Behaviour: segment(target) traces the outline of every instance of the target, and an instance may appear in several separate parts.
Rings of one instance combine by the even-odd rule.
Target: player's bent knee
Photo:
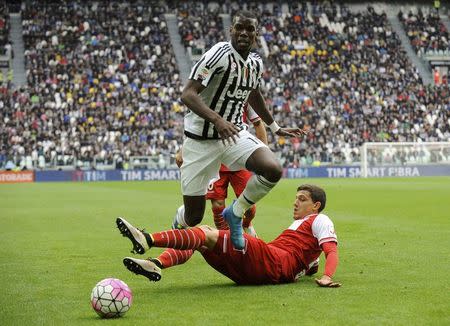
[[[265,178],[269,181],[272,182],[277,182],[281,179],[283,170],[282,169],[281,165],[277,162],[274,162],[274,163],[267,166],[262,175]]]

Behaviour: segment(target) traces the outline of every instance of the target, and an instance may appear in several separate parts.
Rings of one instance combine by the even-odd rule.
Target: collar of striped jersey
[[[250,54],[252,52],[249,52],[249,54],[247,58],[247,59],[244,59],[237,51],[233,46],[231,42],[232,41],[228,41],[229,45],[230,44],[232,52],[238,57],[238,59],[245,63],[246,63],[248,59],[249,60]]]

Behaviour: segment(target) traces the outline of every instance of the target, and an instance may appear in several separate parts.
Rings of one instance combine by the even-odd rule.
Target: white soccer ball
[[[91,304],[93,308],[97,313],[97,314],[103,318],[114,318],[123,316],[128,311],[132,304],[132,292],[126,283],[118,279],[112,278],[107,278],[97,283],[91,293]]]

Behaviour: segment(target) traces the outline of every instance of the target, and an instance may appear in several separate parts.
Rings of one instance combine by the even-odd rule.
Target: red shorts
[[[242,193],[245,188],[248,181],[251,178],[252,174],[249,170],[240,170],[238,171],[220,171],[219,175],[220,179],[209,185],[206,197],[207,200],[213,199],[218,200],[225,200],[227,197],[227,193],[228,185],[231,184],[237,198]]]
[[[246,245],[244,250],[238,250],[234,249],[231,242],[229,230],[219,230],[219,238],[213,250],[207,250],[201,253],[209,265],[238,284],[246,285],[288,283],[294,281],[294,277],[288,272],[297,265],[295,258],[289,252],[267,244],[263,240],[244,234]]]

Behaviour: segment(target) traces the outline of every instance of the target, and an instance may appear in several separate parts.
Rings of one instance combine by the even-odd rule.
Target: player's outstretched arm
[[[337,244],[334,242],[324,242],[321,247],[325,254],[326,258],[324,275],[319,279],[315,280],[318,285],[322,287],[340,287],[341,284],[332,280],[332,276],[333,276],[336,270],[338,263],[338,257]]]
[[[274,120],[272,115],[267,108],[264,98],[261,93],[259,88],[252,90],[249,96],[248,101],[251,106],[255,111],[261,118],[269,127],[271,131],[279,136],[292,137],[298,137],[307,134],[307,131],[299,128],[283,128],[279,126]]]
[[[297,137],[302,136],[307,134],[309,132],[305,129],[297,128],[283,128],[276,125],[274,129],[272,126],[268,126],[272,129],[270,130],[276,130],[277,126],[279,129],[273,133],[277,134],[278,136],[293,137]]]

